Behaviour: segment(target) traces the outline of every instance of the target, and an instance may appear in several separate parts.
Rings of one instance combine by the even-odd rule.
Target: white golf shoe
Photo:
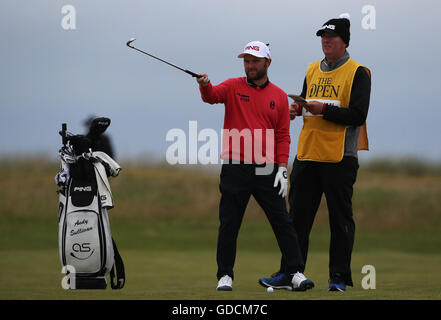
[[[292,279],[293,291],[305,291],[314,287],[314,285],[313,281],[306,278],[302,273],[298,272],[294,274]]]
[[[224,275],[223,277],[219,279],[218,285],[216,289],[216,290],[221,291],[232,291],[232,283],[233,281],[231,277],[227,275]]]

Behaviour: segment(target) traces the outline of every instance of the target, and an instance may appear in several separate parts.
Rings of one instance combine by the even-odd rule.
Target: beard
[[[257,81],[263,79],[266,75],[267,77],[267,66],[265,62],[265,66],[263,68],[259,69],[255,69],[247,71],[245,71],[248,79],[252,81]]]

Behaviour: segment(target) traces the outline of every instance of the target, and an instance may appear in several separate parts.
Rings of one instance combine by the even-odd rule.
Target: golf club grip
[[[62,137],[62,142],[63,146],[66,146],[67,140],[66,135],[67,129],[67,125],[66,123],[62,123],[62,129],[61,133]]]
[[[193,72],[188,70],[184,70],[184,71],[192,76],[192,77],[201,78],[202,76],[197,74]]]

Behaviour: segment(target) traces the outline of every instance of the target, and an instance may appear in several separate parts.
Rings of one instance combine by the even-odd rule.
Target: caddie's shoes
[[[343,279],[339,277],[335,277],[330,279],[330,283],[329,286],[328,291],[338,291],[342,292],[346,291],[346,285]]]
[[[283,273],[276,273],[276,274],[269,278],[263,278],[259,279],[259,284],[263,286],[264,287],[271,287],[275,289],[284,289],[292,291],[293,290],[293,286],[290,275]]]

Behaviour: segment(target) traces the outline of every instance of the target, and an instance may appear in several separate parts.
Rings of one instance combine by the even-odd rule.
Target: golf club
[[[186,73],[191,75],[192,77],[201,78],[202,76],[188,70],[182,68],[164,60],[146,52],[137,48],[130,44],[136,40],[135,38],[132,38],[125,44],[129,47],[140,52],[149,56],[160,61],[165,63]]]
[[[66,134],[67,132],[67,125],[66,123],[62,123],[62,131],[61,129],[60,134],[62,137],[62,143],[64,147],[66,146],[67,142]]]

